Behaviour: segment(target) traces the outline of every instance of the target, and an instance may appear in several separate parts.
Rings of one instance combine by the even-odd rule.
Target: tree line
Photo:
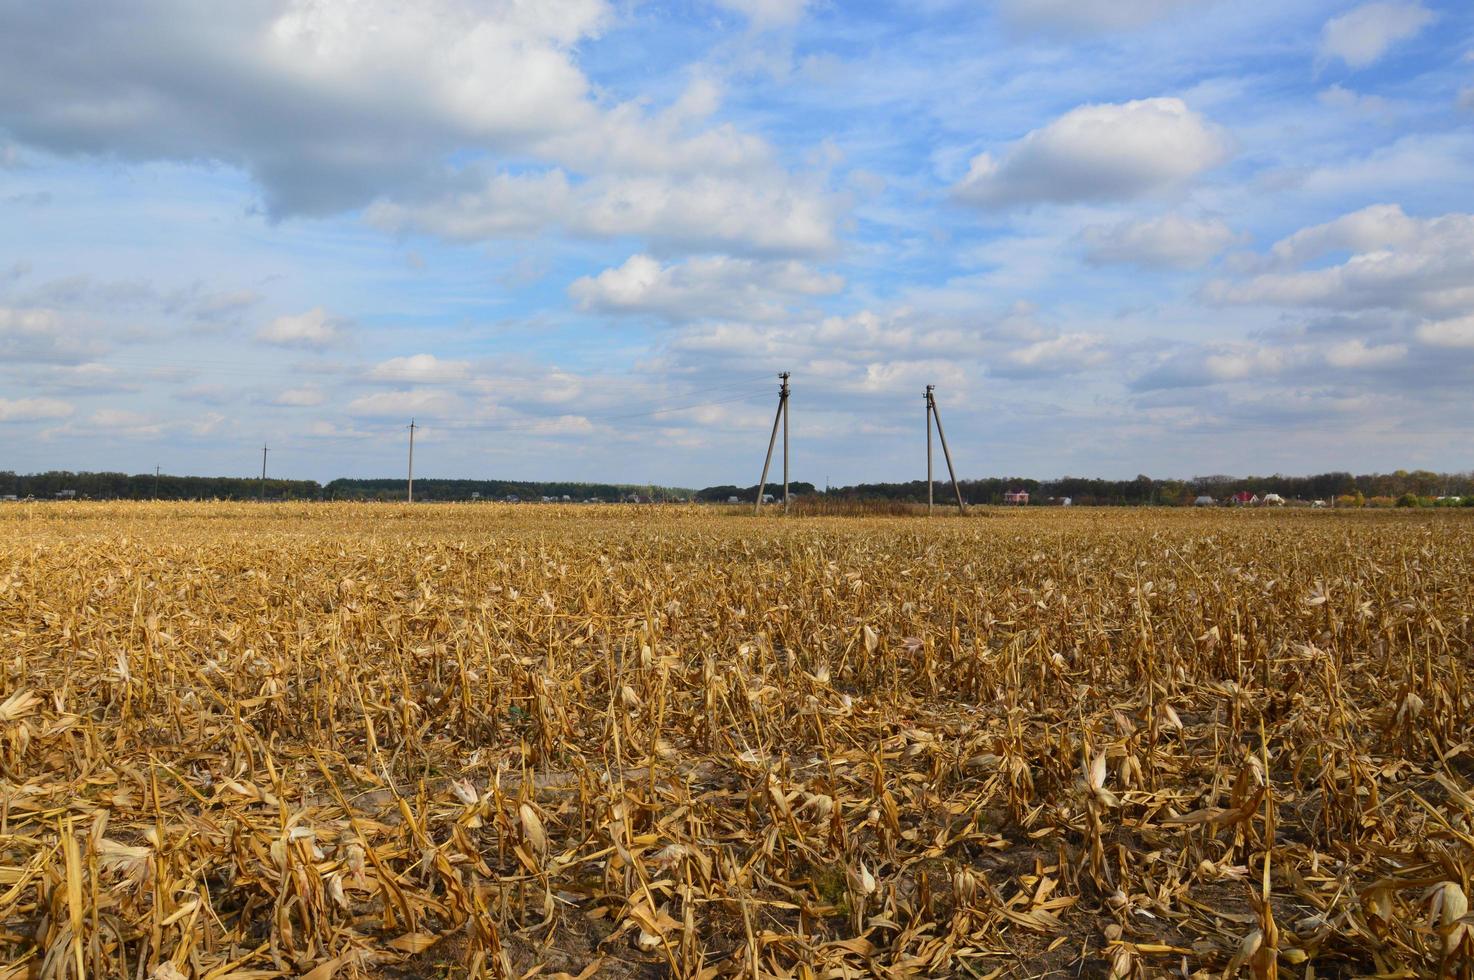
[[[1048,481],[1017,477],[960,480],[963,497],[969,504],[1001,504],[1006,491],[1027,491],[1032,506],[1070,499],[1075,505],[1188,505],[1203,495],[1222,501],[1237,493],[1277,493],[1285,499],[1374,506],[1452,498],[1474,498],[1474,473],[1445,474],[1422,470],[1356,475],[1344,471],[1305,476],[1199,476],[1188,479],[1155,479],[1142,475],[1128,481],[1068,476]],[[337,478],[324,485],[312,480],[266,479],[247,477],[219,477],[55,471],[26,475],[0,470],[0,496],[54,498],[63,494],[87,499],[248,500],[263,496],[275,500],[403,500],[405,480]],[[424,478],[415,481],[416,500],[521,499],[619,500],[725,502],[734,496],[744,503],[754,500],[757,486],[719,485],[696,490],[673,487],[563,481],[527,481]],[[808,482],[790,481],[791,495],[822,494],[843,499],[925,502],[925,480],[902,482],[866,483],[820,490]],[[950,499],[949,484],[937,482],[937,501]],[[780,496],[782,483],[768,485],[767,492]]]
[[[958,481],[964,500],[970,504],[1003,504],[1005,492],[1027,491],[1030,505],[1059,503],[1068,498],[1073,504],[1098,506],[1189,505],[1204,495],[1220,502],[1242,492],[1260,496],[1274,492],[1288,501],[1321,501],[1346,505],[1406,503],[1410,498],[1422,503],[1441,497],[1474,497],[1474,473],[1441,474],[1423,470],[1354,475],[1346,471],[1303,476],[1272,475],[1239,477],[1224,475],[1197,476],[1187,479],[1154,479],[1143,474],[1127,481],[1067,476],[1049,481],[1021,477],[991,478]],[[925,502],[928,488],[923,479],[901,483],[872,483],[828,489],[825,493],[851,499],[881,499]],[[935,491],[938,502],[950,500],[950,485],[939,480]]]
[[[263,497],[273,500],[404,500],[407,486],[403,478],[369,479],[338,478],[324,485],[312,480],[265,479],[249,477],[215,477],[60,471],[26,474],[0,470],[0,495],[52,500],[60,495],[82,499],[249,500]],[[504,499],[537,500],[547,497],[614,502],[634,497],[657,501],[690,499],[692,490],[670,487],[560,481],[551,482],[425,478],[415,480],[416,500]]]

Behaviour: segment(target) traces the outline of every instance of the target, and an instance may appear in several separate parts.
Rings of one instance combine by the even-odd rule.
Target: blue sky
[[[755,481],[781,369],[793,372],[794,477],[836,483],[916,477],[924,465],[922,388],[933,383],[964,475],[1154,475],[1471,467],[1469,393],[1474,376],[1474,6],[1425,0],[1248,4],[1202,0],[914,0],[908,4],[741,0],[671,3],[606,0],[250,0],[235,4],[0,1],[0,467],[250,474],[269,442],[273,474],[309,478],[402,473],[408,419],[418,419],[417,471],[423,475],[709,484]]]

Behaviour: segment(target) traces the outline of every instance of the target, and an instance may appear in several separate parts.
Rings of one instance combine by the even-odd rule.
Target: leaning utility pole
[[[783,424],[783,464],[784,486],[784,509],[787,513],[789,498],[788,482],[789,478],[789,444],[787,414],[790,373],[785,371],[779,374],[781,381],[778,406],[774,421],[761,478],[756,497],[754,511],[755,515],[760,512],[770,466],[779,428],[780,420]]]
[[[156,471],[155,476],[153,498],[155,501],[158,499],[160,466],[156,465]]]
[[[928,493],[930,514],[932,490],[930,423],[934,420],[943,451],[960,513],[965,513],[966,509],[950,455],[934,394],[934,386],[928,385],[925,392],[928,414],[927,443],[928,455]]]
[[[266,466],[268,447],[263,443],[262,468],[259,495],[259,500],[264,503],[266,484]]]
[[[408,470],[407,493],[407,503],[413,503],[413,464],[414,432],[417,427],[414,418],[408,426],[409,432],[409,447]]]

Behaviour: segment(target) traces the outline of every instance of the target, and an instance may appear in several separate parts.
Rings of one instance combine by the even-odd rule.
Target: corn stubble
[[[744,519],[676,509],[166,505],[13,506],[0,516],[0,979],[495,976],[853,977],[870,976],[1470,976],[1474,929],[1467,898],[1474,861],[1474,748],[1468,739],[1474,525],[1460,515],[1033,512],[950,519]]]

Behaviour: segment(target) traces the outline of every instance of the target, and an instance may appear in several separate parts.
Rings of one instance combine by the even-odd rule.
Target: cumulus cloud
[[[1305,264],[1333,251],[1347,250],[1359,253],[1414,243],[1422,231],[1422,223],[1406,215],[1400,206],[1378,203],[1327,222],[1300,230],[1273,245],[1269,253],[1278,265]]]
[[[1460,317],[1422,324],[1417,331],[1417,337],[1425,343],[1435,347],[1454,348],[1467,348],[1474,349],[1474,315]]]
[[[572,283],[568,291],[581,309],[599,312],[657,315],[672,320],[730,317],[771,320],[788,313],[788,299],[834,293],[843,287],[842,277],[824,274],[799,261],[762,261],[724,256],[705,256],[665,265],[646,254],[636,254],[620,266],[604,270],[595,276],[584,276]]]
[[[1220,303],[1264,304],[1346,310],[1390,309],[1436,318],[1474,310],[1474,214],[1452,213],[1429,219],[1411,218],[1395,205],[1377,205],[1301,231],[1276,243],[1268,256],[1279,268],[1238,281],[1216,280],[1205,286],[1204,297]],[[1315,261],[1339,251],[1351,253],[1344,261],[1324,267]]]
[[[0,363],[16,364],[26,362],[75,363],[82,361],[96,351],[97,344],[88,338],[79,326],[66,320],[54,309],[29,307],[0,307]]]
[[[439,417],[457,412],[461,407],[460,399],[448,392],[441,390],[411,389],[375,393],[359,397],[349,403],[348,410],[351,415],[376,418],[395,418],[415,416]]]
[[[998,157],[987,151],[972,158],[968,173],[953,190],[957,199],[983,208],[998,209],[1035,204],[1129,199],[1180,184],[1228,159],[1230,141],[1220,129],[1177,98],[1154,98],[1117,104],[1091,104],[1078,107],[1005,148]]]
[[[1043,339],[1008,352],[1001,361],[991,366],[992,373],[1006,377],[1034,377],[1073,374],[1101,364],[1109,358],[1104,346],[1104,338],[1099,335],[1081,332],[1072,332],[1048,339]]]
[[[327,395],[323,390],[315,386],[305,386],[282,390],[273,400],[273,404],[291,407],[312,407],[324,404],[327,400]]]
[[[1363,339],[1358,338],[1333,344],[1326,352],[1325,356],[1328,363],[1335,367],[1347,369],[1356,369],[1385,367],[1404,361],[1408,354],[1408,347],[1403,344],[1370,345]]]
[[[156,436],[164,432],[167,426],[161,421],[149,415],[128,409],[107,407],[95,410],[81,425],[67,427],[71,434],[104,434],[129,437]]]
[[[535,230],[544,222],[594,234],[633,234],[679,222],[682,208],[698,210],[683,232],[689,238],[704,219],[713,221],[716,241],[752,234],[771,245],[763,221],[777,221],[780,245],[791,248],[795,234],[828,242],[830,231],[797,227],[827,217],[790,198],[799,194],[766,141],[729,125],[705,122],[720,103],[720,88],[699,77],[667,110],[654,110],[643,100],[613,102],[594,89],[577,63],[577,45],[598,36],[614,15],[605,0],[423,0],[270,0],[215,8],[169,0],[141,0],[124,13],[99,11],[79,0],[60,0],[13,11],[0,38],[0,123],[10,136],[53,152],[110,155],[132,160],[218,160],[250,174],[272,216],[335,214],[376,202],[396,202],[423,215],[389,224],[416,224],[457,239]],[[508,208],[496,182],[470,195],[481,203],[465,221],[453,220],[470,178],[445,162],[455,159],[511,160],[547,174],[507,185],[514,195],[529,195]],[[733,0],[761,24],[779,23],[802,10],[797,0]],[[605,177],[560,210],[562,167],[587,177]],[[754,222],[741,222],[733,207],[760,211]],[[792,223],[781,220],[790,203],[799,214]],[[589,211],[589,228],[573,218]],[[701,207],[715,198],[720,214]]]
[[[453,381],[466,379],[469,375],[471,364],[466,361],[440,359],[431,354],[423,353],[410,356],[392,358],[375,365],[369,375],[372,379],[399,382],[420,382]]]
[[[1273,377],[1308,358],[1304,351],[1268,344],[1235,343],[1205,345],[1176,352],[1163,357],[1158,364],[1131,382],[1131,388],[1139,392],[1213,385],[1228,382],[1255,381]]]
[[[1087,33],[1135,27],[1160,19],[1193,6],[1201,0],[1003,0],[998,6],[1005,19],[1017,26],[1063,33]]]
[[[1195,219],[1172,213],[1155,218],[1122,222],[1111,226],[1097,225],[1087,227],[1081,235],[1087,246],[1086,259],[1094,264],[1129,264],[1141,266],[1187,269],[1201,267],[1242,239],[1222,220],[1214,218]]]
[[[827,195],[795,185],[782,174],[770,173],[766,179],[741,179],[719,175],[598,177],[575,182],[560,170],[528,175],[497,174],[472,187],[411,202],[378,200],[365,212],[370,223],[396,233],[418,233],[462,241],[524,235],[552,225],[578,236],[597,238],[641,236],[679,246],[767,254],[815,254],[833,248],[836,204]]]
[[[715,0],[717,6],[740,13],[748,19],[755,28],[766,28],[792,25],[801,19],[808,5],[808,0]]]
[[[1392,46],[1415,36],[1435,19],[1435,15],[1419,2],[1403,2],[1399,0],[1379,0],[1360,6],[1327,22],[1322,31],[1320,51],[1323,58],[1337,58],[1353,69],[1365,68],[1379,61]]]
[[[74,407],[68,402],[50,398],[30,398],[12,399],[0,398],[0,422],[8,422],[46,420],[66,418],[73,413]]]
[[[273,213],[327,213],[360,204],[380,188],[424,175],[440,155],[467,141],[493,146],[519,146],[590,121],[598,112],[572,51],[574,43],[597,34],[610,17],[602,0],[553,0],[532,4],[503,0],[482,4],[451,0],[406,4],[382,0],[353,3],[282,0],[210,8],[167,0],[143,0],[124,13],[101,11],[78,0],[62,0],[15,10],[0,41],[0,110],[13,137],[58,152],[113,153],[132,159],[216,159],[241,167],[257,178]]]
[[[279,316],[258,330],[256,336],[259,341],[278,346],[320,349],[334,345],[343,339],[344,320],[330,314],[320,306],[300,314]]]
[[[347,439],[357,440],[371,438],[374,433],[351,426],[345,426],[324,420],[318,420],[311,423],[303,433],[307,438],[328,440]]]

